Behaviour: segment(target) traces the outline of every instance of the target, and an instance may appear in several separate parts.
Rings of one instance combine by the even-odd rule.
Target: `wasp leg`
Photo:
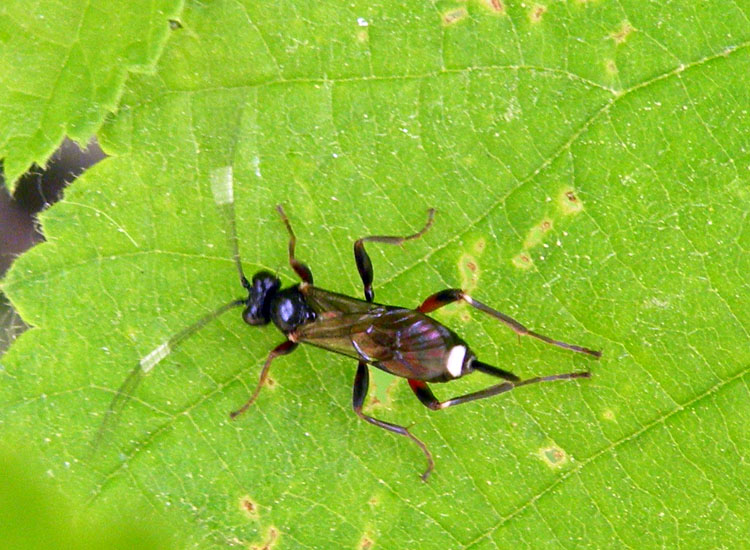
[[[297,348],[298,344],[289,340],[279,345],[270,352],[262,369],[259,381],[252,395],[244,405],[238,409],[230,413],[230,417],[233,419],[244,412],[250,407],[257,397],[266,380],[271,363],[276,357],[289,354]]]
[[[423,313],[428,313],[451,303],[458,301],[463,301],[475,308],[497,319],[513,330],[520,336],[527,335],[552,345],[573,351],[590,355],[597,358],[601,357],[601,352],[580,346],[556,340],[532,331],[514,319],[474,299],[460,289],[447,289],[434,294],[426,299],[417,310]]]
[[[431,227],[436,209],[432,208],[428,212],[428,219],[425,225],[419,232],[405,237],[389,236],[369,236],[361,238],[355,241],[354,246],[354,254],[357,267],[364,286],[364,294],[367,301],[371,303],[374,299],[374,293],[372,289],[373,271],[371,260],[364,247],[364,242],[377,242],[391,244],[401,244],[406,241],[416,239],[420,237]]]
[[[486,398],[510,391],[517,387],[541,382],[545,382],[578,378],[589,378],[591,373],[585,372],[575,372],[541,377],[537,377],[494,385],[482,390],[465,395],[452,398],[441,402],[436,398],[425,381],[409,379],[408,381],[412,390],[420,401],[426,406],[432,410],[439,410],[464,403]],[[487,372],[486,370],[477,368],[477,370]]]
[[[354,412],[362,419],[374,425],[397,434],[402,435],[409,438],[413,441],[420,447],[426,458],[428,464],[427,468],[421,476],[422,480],[426,481],[434,468],[434,462],[431,453],[423,442],[409,432],[408,428],[380,420],[370,416],[362,412],[363,405],[369,386],[369,371],[366,363],[359,361],[358,368],[355,377],[353,389],[353,396],[352,403]]]
[[[308,266],[295,258],[295,252],[296,238],[288,218],[285,213],[281,205],[277,205],[276,209],[280,215],[286,227],[290,237],[288,250],[289,256],[289,262],[291,266],[297,274],[302,280],[302,281],[311,285],[313,284],[313,276],[311,271]]]

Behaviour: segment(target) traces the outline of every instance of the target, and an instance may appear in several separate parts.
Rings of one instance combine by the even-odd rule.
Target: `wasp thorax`
[[[315,312],[310,308],[305,299],[297,287],[291,287],[284,290],[276,294],[271,305],[271,317],[274,323],[282,332],[289,333],[306,322],[315,319]]]
[[[269,323],[271,319],[271,303],[273,299],[280,287],[280,281],[277,277],[270,273],[265,271],[260,271],[253,276],[246,307],[243,313],[243,318],[245,322],[251,325],[264,325]]]

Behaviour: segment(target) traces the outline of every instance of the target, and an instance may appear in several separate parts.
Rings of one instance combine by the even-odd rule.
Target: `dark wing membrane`
[[[328,311],[320,313],[316,320],[298,327],[292,334],[295,340],[306,343],[358,359],[363,359],[353,344],[353,337],[368,330],[385,312],[385,308],[381,307],[367,312],[356,312],[350,313],[344,312]]]
[[[305,297],[306,301],[317,313],[330,312],[353,313],[365,313],[383,306],[371,303],[355,298],[321,289],[311,285],[300,287],[300,290]]]
[[[443,379],[446,374],[446,363],[448,354],[454,345],[466,345],[457,335],[439,323],[417,311],[383,306],[376,306],[364,313],[339,313],[330,311],[319,316],[316,321],[299,327],[295,332],[295,337],[300,341],[361,360],[401,377],[423,380]]]

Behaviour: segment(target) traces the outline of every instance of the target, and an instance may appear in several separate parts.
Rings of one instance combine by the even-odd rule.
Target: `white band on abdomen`
[[[461,377],[462,368],[467,350],[465,346],[457,345],[450,350],[446,363],[446,370],[455,378]]]

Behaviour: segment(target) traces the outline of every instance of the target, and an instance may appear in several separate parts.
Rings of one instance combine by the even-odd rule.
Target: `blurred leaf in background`
[[[166,19],[182,10],[182,0],[164,0],[154,3],[141,0],[95,0],[84,4],[44,0],[32,3],[13,0],[0,4],[0,147],[6,180],[11,184],[35,163],[43,166],[66,135],[82,144],[87,142],[109,112],[117,107],[128,72],[151,72],[169,34]]]
[[[0,493],[0,537],[5,548],[28,550],[58,548],[95,550],[100,549],[114,550],[121,548],[157,549],[177,548],[177,534],[166,529],[159,520],[126,523],[117,518],[104,516],[89,509],[85,511],[78,509],[76,504],[52,488],[49,479],[44,473],[33,454],[31,459],[23,453],[23,445],[10,449],[5,442],[0,451],[0,482],[4,490]]]

